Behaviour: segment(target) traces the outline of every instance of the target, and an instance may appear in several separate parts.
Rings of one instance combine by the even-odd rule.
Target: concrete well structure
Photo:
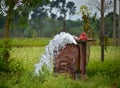
[[[54,72],[58,74],[63,73],[68,74],[74,79],[78,79],[78,77],[80,78],[81,76],[81,78],[86,76],[86,54],[87,50],[86,52],[87,48],[86,50],[87,46],[87,42],[91,41],[95,41],[95,39],[89,39],[91,38],[86,39],[82,39],[82,40],[79,38],[75,38],[75,39],[77,43],[77,45],[73,44],[66,44],[65,48],[59,50],[59,54],[55,55],[54,64]]]

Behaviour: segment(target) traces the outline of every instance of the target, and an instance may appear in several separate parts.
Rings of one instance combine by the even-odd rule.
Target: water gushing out
[[[50,41],[50,42],[46,47],[45,51],[42,55],[40,60],[38,64],[35,65],[35,73],[39,75],[39,72],[42,72],[42,66],[45,65],[46,65],[48,70],[52,71],[53,67],[53,63],[50,62],[53,61],[54,57],[55,54],[59,54],[59,49],[64,48],[66,44],[76,44],[78,43],[74,40],[74,36],[71,35],[71,34],[63,32],[61,32],[61,33],[56,35],[53,39],[53,40]]]

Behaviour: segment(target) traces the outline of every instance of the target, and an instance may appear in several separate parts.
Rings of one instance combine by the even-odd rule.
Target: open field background
[[[41,54],[44,52],[45,46],[41,45],[40,47],[40,45],[36,47],[36,44],[35,46],[33,45],[37,43],[33,43],[34,39],[32,40],[26,39],[25,41],[31,41],[31,43],[24,43],[22,47],[12,47],[11,51],[10,52],[9,67],[11,70],[10,72],[6,73],[3,71],[4,72],[0,72],[0,88],[120,88],[120,47],[116,47],[110,46],[107,47],[107,51],[105,53],[105,62],[101,62],[100,59],[100,46],[92,46],[91,48],[91,52],[90,59],[87,65],[87,79],[85,80],[73,80],[68,77],[62,76],[64,75],[54,76],[54,73],[50,73],[46,72],[46,73],[39,75],[41,76],[36,76],[34,73],[34,65],[39,62]],[[17,40],[17,42],[16,44],[20,44],[19,42],[23,43],[23,38],[21,41],[19,41],[16,39],[12,41],[13,46]],[[47,42],[45,39],[45,44],[47,45],[48,44],[49,38]],[[41,43],[36,40],[36,42]],[[42,40],[43,42],[44,40],[44,39]],[[27,48],[26,46],[28,44]]]
[[[10,42],[11,46],[15,47],[13,46],[18,47],[36,47],[41,46],[39,47],[47,45],[49,42],[50,39],[51,41],[51,38],[10,38],[10,40],[11,44]],[[2,42],[3,41],[5,40],[2,38],[0,38],[0,45]]]

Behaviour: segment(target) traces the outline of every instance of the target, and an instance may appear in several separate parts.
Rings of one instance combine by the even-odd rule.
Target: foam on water
[[[66,44],[77,44],[77,43],[74,39],[74,38],[71,34],[63,32],[61,32],[61,33],[56,35],[53,39],[53,40],[50,41],[50,42],[46,47],[45,51],[42,55],[38,64],[35,65],[35,73],[39,75],[39,72],[42,72],[42,66],[45,65],[46,65],[48,70],[52,71],[53,63],[50,62],[53,61],[54,57],[54,55],[59,53],[59,49],[64,48]]]

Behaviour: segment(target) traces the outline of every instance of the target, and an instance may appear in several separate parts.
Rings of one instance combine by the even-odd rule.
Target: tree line
[[[31,38],[46,37],[53,37],[54,35],[63,31],[63,20],[59,18],[58,19],[54,19],[49,17],[45,17],[45,18],[41,20],[42,19],[37,16],[34,16],[33,18],[29,20],[27,24],[20,25],[18,20],[20,20],[16,18],[16,19],[12,21],[12,25],[10,27],[10,36],[13,37],[27,37]],[[77,19],[79,20],[72,21],[74,20],[65,20],[66,26],[66,32],[68,32],[74,35],[75,35],[79,36],[82,31],[83,33],[83,20]],[[112,12],[110,12],[110,14],[109,12],[107,16],[106,14],[105,21],[105,35],[109,35],[109,37],[112,37],[113,35],[113,17],[114,13]],[[93,17],[89,17],[90,23],[90,28],[91,28],[94,35],[98,35],[99,34],[100,30],[100,19],[97,19],[96,17],[96,13]],[[0,18],[1,22],[0,20],[0,37],[3,37],[4,35],[4,27],[5,17],[1,15]],[[118,20],[117,18],[116,26],[117,32],[118,30]],[[117,13],[116,16],[117,17],[118,17]],[[98,37],[100,36],[96,36]]]

